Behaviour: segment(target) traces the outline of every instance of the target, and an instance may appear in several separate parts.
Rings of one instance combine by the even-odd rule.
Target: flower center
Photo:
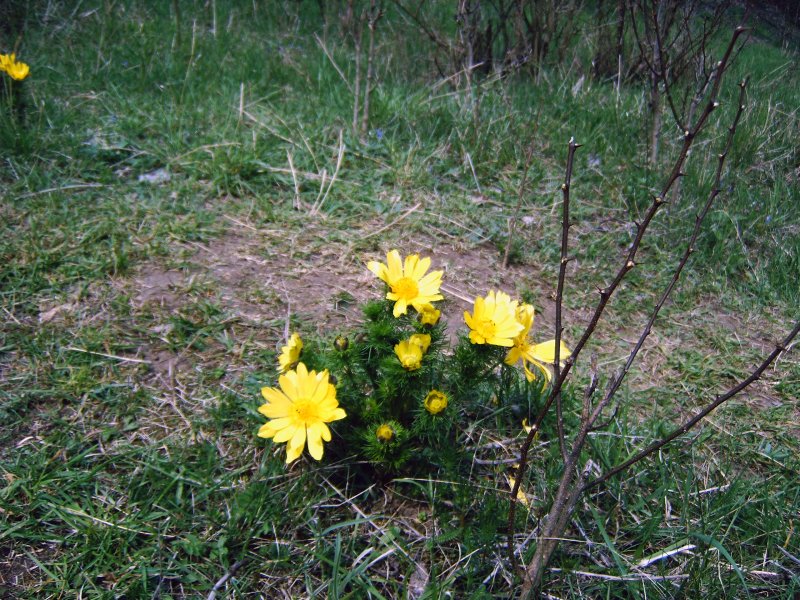
[[[297,421],[304,425],[308,425],[321,420],[318,413],[318,405],[307,399],[294,400],[293,407]]]
[[[481,321],[480,331],[480,335],[486,339],[490,339],[494,337],[497,329],[496,324],[491,320],[485,319]]]
[[[399,298],[409,301],[417,297],[419,293],[419,289],[416,282],[412,279],[408,277],[402,277],[392,285],[392,291],[399,296]]]

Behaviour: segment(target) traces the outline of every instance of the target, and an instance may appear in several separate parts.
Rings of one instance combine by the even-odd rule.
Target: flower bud
[[[424,400],[424,406],[428,413],[435,416],[445,410],[448,404],[448,396],[439,390],[434,389],[428,393]]]
[[[394,438],[395,433],[391,426],[385,423],[379,426],[376,431],[376,436],[379,441],[386,443],[390,442]]]

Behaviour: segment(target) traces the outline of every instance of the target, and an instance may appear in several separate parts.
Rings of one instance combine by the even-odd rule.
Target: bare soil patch
[[[332,227],[324,221],[299,220],[263,229],[234,219],[228,233],[206,244],[194,244],[195,254],[179,269],[144,264],[131,282],[134,307],[138,310],[177,311],[192,297],[186,291],[199,281],[207,283],[231,320],[249,328],[249,337],[263,348],[277,349],[284,341],[290,318],[319,335],[330,335],[355,326],[361,319],[360,304],[381,294],[382,285],[366,268],[367,260],[385,260],[386,248],[375,245],[364,251],[362,239],[383,224],[364,222],[359,229],[332,233]],[[665,314],[656,324],[627,382],[631,389],[645,394],[653,388],[671,387],[681,394],[681,374],[668,365],[670,355],[688,344],[707,356],[709,363],[726,360],[708,330],[726,339],[738,340],[743,351],[765,357],[781,334],[780,321],[773,315],[731,313],[710,297],[687,314]],[[463,311],[470,310],[475,297],[495,288],[514,294],[527,289],[535,294],[537,319],[533,334],[537,341],[553,338],[555,291],[535,266],[514,264],[504,271],[501,253],[491,244],[464,246],[412,234],[401,236],[414,241],[400,250],[431,256],[434,268],[445,270],[443,316],[453,339],[463,327]],[[622,323],[645,323],[646,313],[616,318],[612,309],[601,323],[594,340],[577,369],[578,374],[588,368],[590,353],[595,353],[600,369],[609,373],[623,365],[641,330]],[[191,352],[178,354],[159,348],[144,348],[144,355],[152,361],[154,371],[167,381],[174,372],[191,368],[190,362],[211,359]],[[785,402],[773,390],[774,382],[765,377],[736,399],[758,410],[780,406]],[[567,343],[573,345],[594,310],[596,298],[586,290],[586,301],[573,310],[564,309]],[[714,393],[724,390],[730,382],[721,381]]]

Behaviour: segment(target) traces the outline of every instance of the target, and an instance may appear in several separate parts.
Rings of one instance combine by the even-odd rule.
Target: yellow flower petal
[[[520,486],[517,492],[516,498],[521,504],[527,508],[529,508],[529,501],[527,497]],[[508,482],[510,491],[512,490],[516,484],[516,479],[510,475],[506,475]]]
[[[308,449],[312,457],[317,460],[321,460],[323,455],[322,428],[324,425],[320,422],[309,424],[306,430]]]
[[[550,340],[545,342],[531,345],[528,353],[525,353],[534,359],[551,364],[555,362],[555,340]],[[560,360],[565,360],[570,356],[571,352],[564,342],[561,340],[560,347]]]
[[[266,417],[272,419],[285,418],[289,416],[291,409],[291,401],[284,397],[284,400],[278,403],[272,402],[259,406],[258,411],[260,413]]]
[[[287,452],[286,463],[288,464],[299,458],[305,445],[306,437],[306,427],[298,427],[294,433],[293,437],[287,442]]]
[[[292,368],[298,363],[303,347],[302,341],[298,333],[293,333],[287,344],[282,346],[280,354],[278,358],[279,366],[278,368],[279,372],[284,373]]]
[[[392,294],[387,294],[387,299],[396,300],[395,305],[393,309],[393,316],[398,319],[401,315],[406,314],[408,305],[405,299],[393,297],[388,296],[396,296]]]
[[[320,421],[319,426],[320,434],[323,441],[330,442],[332,438],[330,428],[324,423]],[[337,410],[342,410],[341,408]]]
[[[552,378],[552,375],[550,371],[546,366],[539,362],[535,360],[530,360],[529,362],[533,365],[543,374],[545,378],[547,383],[549,384]],[[531,382],[537,379],[536,373],[532,371],[528,368],[528,361],[527,361],[523,361],[523,365],[525,374],[528,381]]]
[[[271,438],[275,435],[276,431],[270,424],[271,423],[267,423],[262,425],[259,429],[258,434],[257,432],[258,437],[267,438]]]
[[[440,317],[441,312],[438,310],[430,303],[424,303],[418,310],[420,314],[420,322],[424,325],[435,326]]]
[[[419,346],[423,354],[427,351],[430,345],[431,341],[431,336],[427,334],[414,334],[410,336],[408,341]]]
[[[447,408],[448,404],[448,398],[446,394],[433,388],[426,396],[423,402],[423,404],[428,413],[432,415],[437,415]]]
[[[394,347],[395,353],[403,366],[406,370],[411,371],[416,370],[420,368],[423,355],[422,348],[417,344],[413,343],[408,340],[403,340]]]
[[[282,443],[288,441],[294,437],[298,429],[304,429],[304,427],[293,422],[292,422],[279,426],[272,425],[276,432],[273,438],[274,443]]]

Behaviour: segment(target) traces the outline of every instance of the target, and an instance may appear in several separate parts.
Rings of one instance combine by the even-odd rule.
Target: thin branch
[[[568,153],[567,164],[564,182],[561,187],[562,193],[562,228],[561,251],[559,274],[556,295],[555,320],[555,339],[554,370],[557,378],[560,374],[560,349],[563,331],[562,315],[563,295],[566,276],[566,268],[569,261],[568,250],[570,219],[570,198],[571,180],[573,169],[575,152],[581,145],[574,142],[574,138],[570,138],[568,145]],[[557,414],[557,423],[559,443],[562,458],[566,459],[566,450],[564,438],[561,396],[560,391],[555,398]]]
[[[664,438],[651,444],[633,457],[583,486],[582,491],[586,491],[600,484],[657,451],[670,442],[684,434],[691,429],[704,418],[722,404],[739,393],[755,381],[759,379],[764,372],[781,354],[789,351],[791,343],[800,331],[800,320],[798,320],[791,331],[784,339],[756,369],[744,380],[720,396],[693,417],[674,430]]]
[[[362,112],[361,131],[362,135],[366,135],[368,129],[370,104],[370,96],[374,81],[374,46],[375,30],[377,23],[383,15],[382,9],[376,7],[375,0],[371,0],[370,13],[368,22],[369,32],[369,41],[367,59],[367,65],[365,87]]]
[[[427,35],[429,39],[441,48],[445,50],[451,50],[451,44],[444,38],[435,31],[428,27],[427,22],[419,16],[420,9],[424,3],[424,0],[419,4],[415,13],[408,10],[400,0],[393,0],[393,3],[406,15]]]
[[[215,600],[217,593],[235,574],[245,563],[247,559],[243,559],[234,563],[230,568],[215,584],[207,597],[207,600]]]
[[[568,253],[569,230],[570,224],[569,210],[571,179],[573,170],[575,151],[581,146],[575,142],[572,136],[568,143],[568,155],[564,182],[561,187],[563,200],[561,256],[556,298],[555,349],[554,368],[557,379],[560,374],[560,346],[563,329],[562,320],[562,305],[567,263],[569,262]],[[513,545],[513,531],[516,507],[516,498],[526,471],[528,439],[532,439],[530,433],[526,439],[525,451],[521,453],[518,475],[512,488],[513,499],[509,508],[509,532],[508,536],[509,552],[512,562],[513,573],[518,571]],[[561,410],[561,397],[559,393],[557,400],[559,449],[566,466],[568,457],[566,451]]]
[[[660,195],[654,198],[643,220],[638,226],[636,236],[623,263],[612,282],[606,287],[599,290],[600,299],[593,315],[583,334],[565,363],[564,369],[556,368],[556,375],[547,400],[534,421],[520,451],[520,469],[518,481],[522,479],[524,469],[527,463],[527,455],[534,438],[538,433],[542,423],[554,401],[561,391],[565,382],[582,350],[595,330],[610,299],[626,275],[635,265],[635,260],[643,237],[650,223],[660,208],[665,202],[665,198],[676,181],[682,174],[683,165],[694,140],[713,110],[718,106],[717,95],[726,64],[744,28],[738,27],[734,32],[723,58],[718,65],[710,99],[704,111],[690,131],[686,131],[683,145],[672,170],[663,187]],[[513,565],[516,559],[513,552],[513,537],[516,500],[515,490],[511,490],[508,529],[510,557]]]
[[[296,171],[293,162],[291,152],[287,149],[286,153],[293,181],[295,193],[293,207],[294,209],[298,210],[302,207],[301,203],[299,186],[296,174]]]
[[[682,131],[686,129],[677,111],[673,98],[666,69],[664,65],[670,62],[665,58],[666,52],[664,48],[658,18],[658,13],[653,11],[653,22],[655,38],[655,44],[656,60],[659,72],[655,74],[663,82],[665,94],[674,119]]]
[[[353,92],[354,98],[352,127],[354,136],[357,134],[359,112],[361,73],[361,48],[363,29],[363,23],[365,16],[363,13],[361,17],[354,26],[353,36],[355,48],[355,65],[354,88]]]
[[[320,193],[321,199],[318,195],[318,199],[313,206],[310,212],[311,216],[318,214],[329,194],[336,180],[342,164],[345,151],[345,146],[343,142],[343,131],[339,130],[339,146],[336,166],[327,188],[324,192],[324,194]],[[324,176],[321,185],[324,186]]]
[[[315,33],[314,37],[318,44],[321,48],[326,56],[329,60],[334,68],[337,72],[349,91],[355,95],[355,93],[350,83],[345,75],[341,69],[338,65],[330,52],[321,38]]]
[[[605,406],[617,392],[649,335],[657,317],[676,285],[682,272],[690,257],[694,252],[694,246],[699,235],[702,224],[721,190],[720,186],[722,173],[726,158],[732,146],[737,127],[745,106],[744,102],[747,82],[740,82],[740,91],[737,110],[734,120],[730,127],[723,151],[719,154],[715,177],[709,196],[702,210],[695,218],[695,225],[682,257],[674,271],[670,281],[662,293],[649,318],[642,332],[620,372],[613,378],[610,386],[598,408]],[[596,410],[592,417],[591,426],[599,416],[600,411]]]

